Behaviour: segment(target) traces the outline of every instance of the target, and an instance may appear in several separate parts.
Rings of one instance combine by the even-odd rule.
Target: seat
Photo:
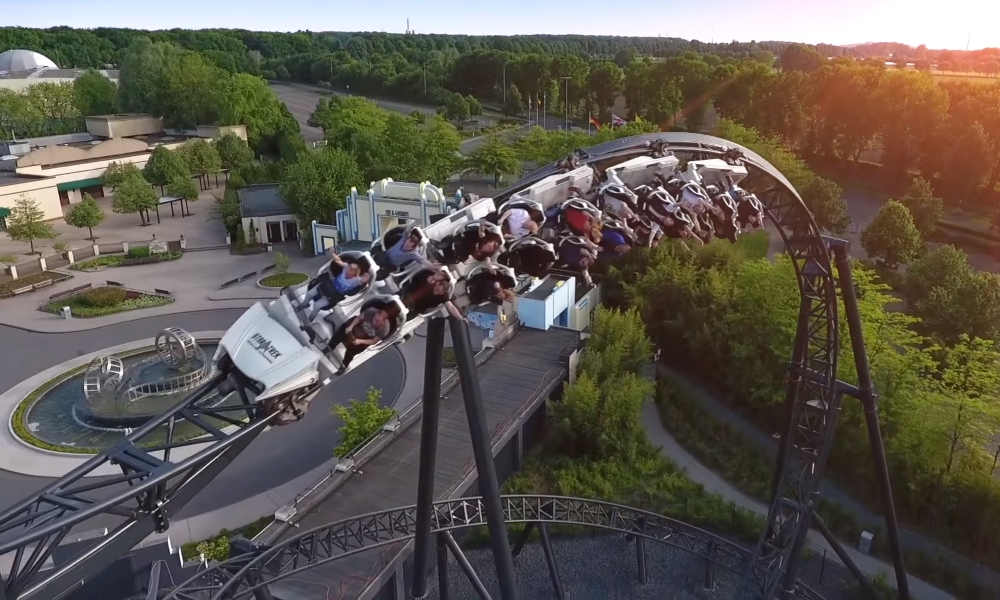
[[[391,295],[377,295],[368,299],[361,304],[356,312],[352,314],[335,328],[330,330],[331,334],[326,340],[332,339],[332,334],[341,330],[349,324],[352,319],[370,308],[379,308],[390,313],[389,328],[389,333],[383,340],[367,348],[361,354],[377,353],[388,346],[397,342],[403,326],[408,318],[408,310],[397,296]],[[326,348],[326,356],[339,365],[343,363],[344,353],[343,345],[341,344],[334,348]]]
[[[558,260],[558,256],[553,244],[535,237],[525,237],[514,242],[498,257],[497,262],[501,265],[511,268],[517,273],[521,273],[540,278],[546,276],[552,267]]]
[[[466,292],[472,305],[479,305],[489,301],[488,295],[482,294],[481,290],[488,289],[495,283],[499,283],[502,289],[512,289],[516,287],[517,283],[516,273],[512,268],[498,264],[492,273],[482,265],[470,273],[466,280]]]
[[[518,209],[527,211],[532,219],[541,225],[545,222],[546,214],[544,208],[541,203],[533,200],[516,196],[500,205],[496,212],[490,215],[497,219],[509,210]]]
[[[451,299],[456,286],[457,278],[451,270],[446,268],[438,269],[423,267],[408,272],[407,277],[400,281],[397,296],[410,313],[409,319],[419,316],[429,316],[437,312],[444,303]],[[407,305],[408,298],[412,298],[421,286],[427,286],[427,278],[436,273],[444,274],[447,291],[446,295],[438,302],[419,311],[414,307]]]

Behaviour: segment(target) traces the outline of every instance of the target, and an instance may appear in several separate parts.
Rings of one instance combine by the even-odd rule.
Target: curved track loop
[[[164,531],[175,514],[250,443],[268,422],[238,384],[244,403],[236,407],[205,408],[196,404],[225,378],[217,375],[210,383],[109,450],[97,456],[37,494],[0,513],[0,555],[13,555],[13,567],[4,584],[7,599],[20,600],[57,596],[100,571],[154,531]],[[715,137],[684,133],[659,133],[620,139],[577,152],[580,164],[599,164],[650,154],[654,143],[682,158],[715,158],[737,149],[753,176],[746,187],[755,192],[784,241],[796,271],[802,299],[797,337],[788,384],[789,426],[779,458],[767,528],[747,568],[747,591],[770,598],[778,588],[790,562],[802,545],[819,481],[832,441],[840,397],[834,392],[838,345],[837,298],[829,250],[810,212],[786,178],[764,159],[747,149]],[[37,574],[56,546],[69,539],[71,531],[84,521],[100,515],[116,515],[123,520],[110,533],[94,539],[64,568]],[[541,169],[494,197],[498,204],[541,179],[562,172],[557,163]],[[205,432],[199,439],[184,441],[175,436],[175,426],[185,420]],[[171,449],[208,442],[212,445],[183,460],[171,460]],[[84,481],[108,465],[121,467],[122,476]],[[204,417],[235,426],[224,431]]]
[[[303,571],[365,551],[412,539],[415,534],[416,505],[342,520],[308,531],[254,554],[245,554],[215,565],[178,586],[162,600],[237,600],[250,597],[256,589],[297,575]],[[736,544],[696,527],[643,510],[606,502],[569,497],[516,495],[502,497],[505,520],[509,523],[553,523],[577,525],[627,533],[684,550],[736,573],[743,573],[753,554]],[[487,524],[481,498],[466,498],[435,503],[431,518],[432,533],[448,532]],[[819,595],[803,584],[796,586],[797,598],[822,599]]]
[[[828,246],[810,211],[786,177],[760,156],[749,149],[717,137],[688,133],[656,133],[614,140],[576,153],[582,164],[609,162],[613,159],[625,160],[649,152],[651,144],[661,143],[681,159],[720,158],[733,148],[742,154],[742,163],[752,171],[753,180],[748,185],[767,209],[768,216],[785,243],[786,252],[793,262],[801,295],[800,311],[795,347],[790,366],[786,400],[789,414],[788,430],[782,439],[766,528],[748,569],[744,592],[769,598],[775,594],[793,556],[801,552],[819,485],[831,446],[840,406],[840,395],[835,392],[838,352],[838,295]],[[495,197],[498,204],[514,193],[561,171],[554,163],[537,171]]]

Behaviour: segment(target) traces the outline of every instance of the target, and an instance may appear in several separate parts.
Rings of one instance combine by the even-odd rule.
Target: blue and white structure
[[[346,201],[346,208],[337,212],[337,228],[344,242],[372,242],[381,238],[384,233],[394,227],[416,221],[425,227],[436,220],[436,216],[449,214],[452,209],[449,205],[449,199],[442,189],[428,182],[418,183],[396,182],[389,178],[376,182],[363,194],[353,187]]]

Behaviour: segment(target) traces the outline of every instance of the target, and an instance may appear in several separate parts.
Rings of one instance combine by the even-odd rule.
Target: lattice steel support
[[[13,555],[11,569],[3,586],[4,600],[45,600],[61,596],[102,571],[152,533],[166,531],[172,518],[200,491],[238,456],[266,426],[266,421],[240,385],[220,373],[202,388],[159,417],[152,420],[107,451],[93,458],[38,494],[4,511],[0,516],[0,555]],[[39,573],[54,551],[67,537],[75,526],[98,515],[113,515],[123,520],[105,534],[92,538],[78,554],[57,568]],[[198,403],[225,383],[236,388],[242,400],[239,405],[211,408],[200,407]],[[192,439],[180,440],[175,437],[176,424],[184,420],[200,429],[202,435]],[[184,459],[171,461],[172,450],[205,444],[209,445]],[[121,467],[121,476],[92,478],[95,471],[109,464]],[[227,431],[221,430],[223,425],[235,426]]]
[[[310,569],[377,548],[414,538],[416,507],[411,506],[347,519],[311,530],[254,553],[234,557],[194,576],[167,594],[163,600],[247,600],[262,586],[297,576]],[[753,553],[736,544],[693,526],[648,511],[600,501],[552,496],[503,496],[501,502],[506,523],[534,524],[535,528],[547,523],[571,524],[630,534],[635,538],[661,543],[692,554],[736,574],[744,572]],[[432,532],[439,536],[439,549],[449,545],[447,533],[486,525],[485,505],[481,497],[435,502],[432,513]],[[822,598],[807,586],[798,583],[796,593],[799,598],[818,600]],[[249,580],[252,573],[260,573],[264,579],[258,582]]]

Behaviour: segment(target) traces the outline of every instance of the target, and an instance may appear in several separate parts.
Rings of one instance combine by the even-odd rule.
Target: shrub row
[[[167,305],[173,302],[172,298],[112,287],[100,287],[91,289],[79,294],[55,300],[44,305],[40,310],[47,312],[58,314],[62,307],[69,307],[73,317],[82,318],[92,318],[145,308],[153,308]]]
[[[76,263],[70,267],[75,270],[85,271],[103,267],[113,267],[130,266],[176,260],[183,256],[183,252],[169,252],[154,254],[150,254],[148,247],[137,247],[129,250],[128,254],[121,254],[101,256],[85,261]]]
[[[773,462],[766,452],[728,424],[721,421],[675,384],[660,381],[658,385],[657,406],[663,425],[685,449],[731,484],[755,499],[765,502],[769,501]],[[941,557],[930,557],[921,552],[904,552],[908,571],[915,574],[926,582],[951,592],[962,598],[979,599],[996,598],[996,591],[975,584]],[[849,546],[858,539],[862,531],[874,529],[875,539],[873,554],[891,561],[885,533],[881,527],[863,526],[852,512],[837,503],[821,498],[816,511],[838,538],[848,541]]]

